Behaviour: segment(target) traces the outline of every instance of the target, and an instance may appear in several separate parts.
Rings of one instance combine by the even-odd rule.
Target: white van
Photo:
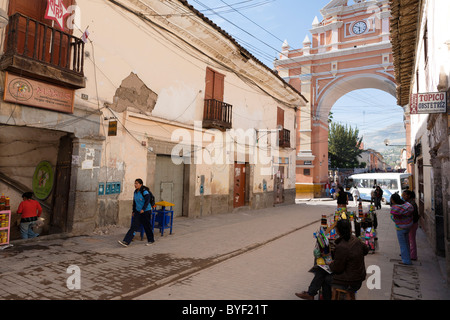
[[[404,190],[408,188],[412,190],[410,183],[411,174],[407,173],[366,173],[362,174],[354,174],[348,178],[348,185],[351,185],[352,188],[356,186],[359,190],[361,199],[369,201],[371,200],[371,192],[374,186],[380,186],[383,191],[383,197],[386,203],[390,203],[390,199],[391,195],[397,192],[401,195]]]

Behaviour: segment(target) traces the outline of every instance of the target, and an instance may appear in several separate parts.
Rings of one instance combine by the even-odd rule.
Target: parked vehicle
[[[362,200],[371,201],[371,192],[374,186],[380,186],[383,191],[383,201],[390,204],[390,199],[392,194],[397,193],[402,194],[402,191],[408,188],[412,189],[411,182],[411,174],[407,173],[365,173],[363,174],[355,174],[350,176],[348,180],[352,187],[357,186],[360,193],[360,197]]]

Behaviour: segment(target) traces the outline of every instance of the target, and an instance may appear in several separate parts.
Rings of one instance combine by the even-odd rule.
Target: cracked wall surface
[[[154,108],[158,97],[158,95],[149,88],[146,85],[135,73],[131,72],[129,76],[123,80],[120,87],[115,91],[114,102],[111,107],[114,111],[118,112],[131,111],[140,113],[150,115]]]

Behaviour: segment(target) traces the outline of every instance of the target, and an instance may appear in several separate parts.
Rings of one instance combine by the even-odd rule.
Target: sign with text
[[[4,101],[15,103],[67,113],[73,113],[74,97],[74,90],[57,86],[51,84],[38,81],[18,76],[7,72],[6,77],[4,95]]]
[[[108,127],[108,136],[117,136],[117,121],[110,121]]]
[[[447,109],[447,97],[446,92],[437,92],[435,93],[425,93],[411,94],[410,101],[410,114],[418,114],[441,113],[446,113]]]

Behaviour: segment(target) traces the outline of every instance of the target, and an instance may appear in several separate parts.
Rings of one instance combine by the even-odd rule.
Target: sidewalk
[[[136,240],[127,248],[120,246],[116,241],[122,239],[128,229],[120,227],[105,228],[105,232],[97,232],[86,236],[68,237],[45,237],[30,241],[20,240],[13,242],[14,246],[0,251],[0,299],[35,299],[39,300],[82,299],[92,300],[105,299],[132,299],[152,290],[188,275],[279,239],[312,225],[318,225],[322,214],[331,214],[334,203],[313,201],[299,204],[252,211],[243,211],[235,213],[209,216],[196,219],[175,218],[173,235],[165,234],[163,238],[155,231],[156,244],[146,247],[144,242]],[[449,291],[445,285],[435,257],[431,252],[422,231],[418,233],[419,261],[407,270],[402,270],[397,263],[399,251],[394,229],[390,226],[387,207],[379,212],[379,237],[380,251],[366,258],[366,266],[379,265],[381,272],[381,290],[362,290],[358,294],[358,300],[389,300],[392,296],[397,299],[450,299]],[[73,275],[68,268],[73,265],[77,266],[81,273],[80,290],[70,290],[66,284],[71,281]],[[394,294],[392,294],[393,283],[396,283]],[[406,291],[413,286],[413,292]],[[383,219],[381,213],[386,213]]]

